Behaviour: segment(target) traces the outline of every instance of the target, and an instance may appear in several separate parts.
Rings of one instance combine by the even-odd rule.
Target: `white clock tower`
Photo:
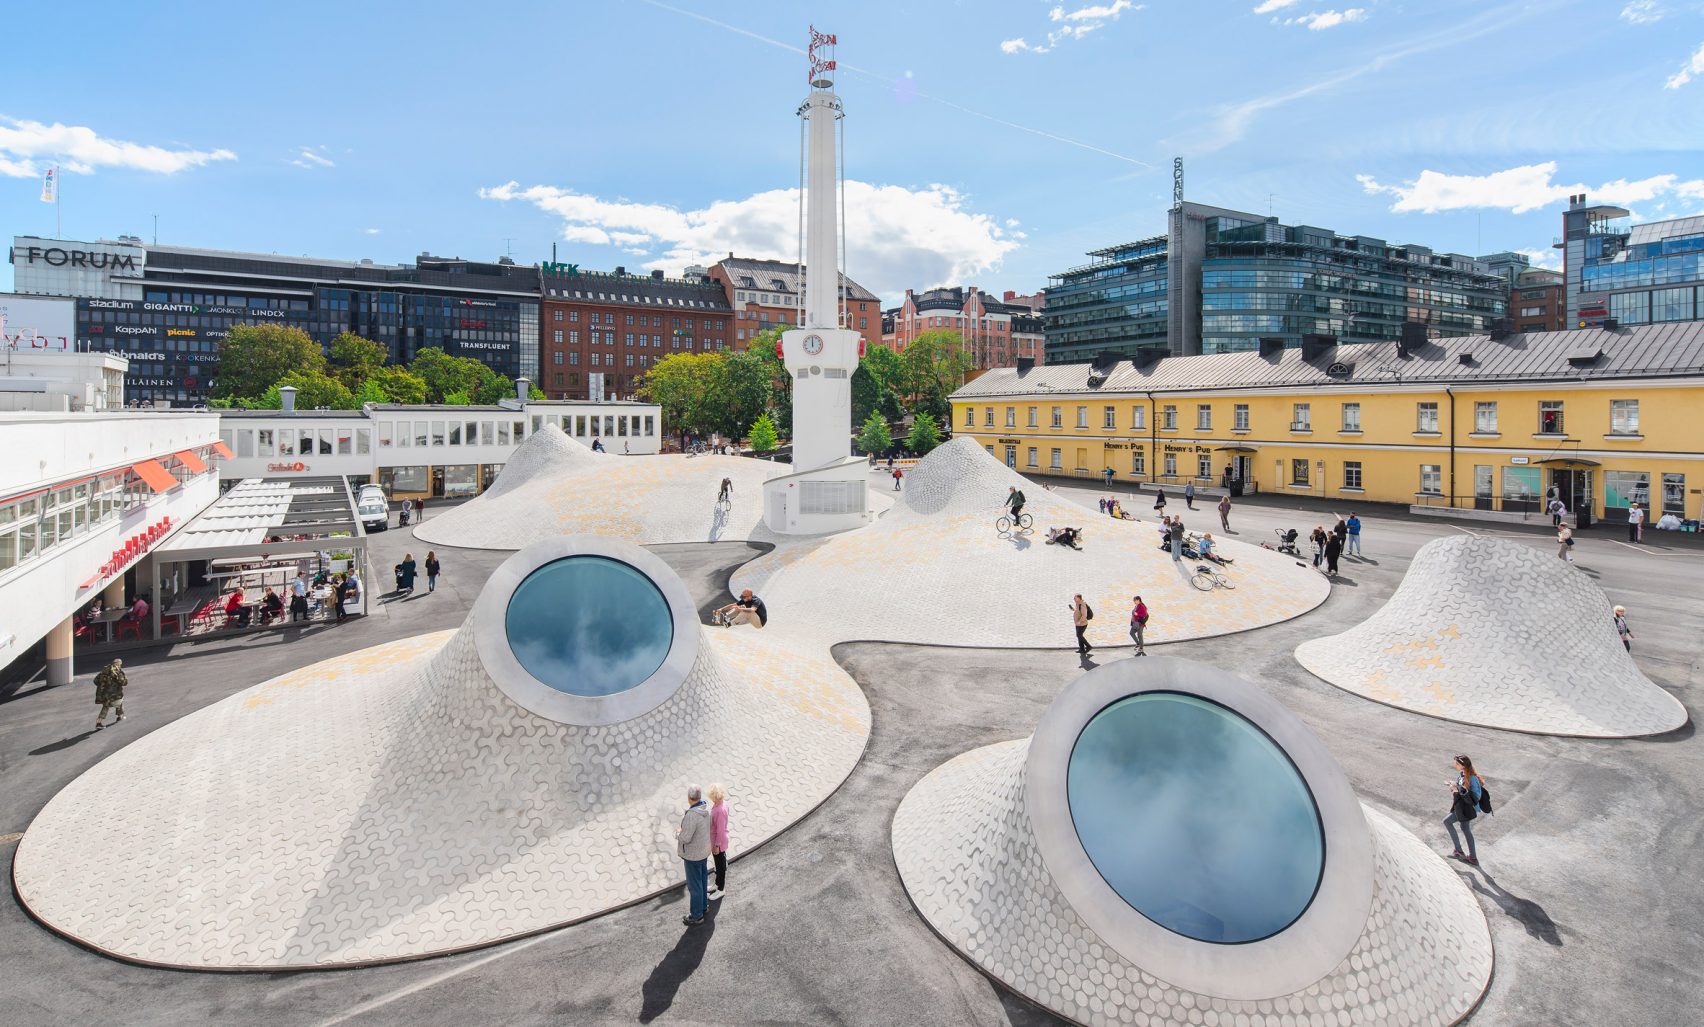
[[[783,333],[780,350],[793,387],[792,473],[766,484],[765,521],[772,531],[793,534],[813,534],[853,527],[867,522],[867,465],[863,459],[850,456],[851,416],[851,378],[862,354],[862,335],[842,326],[836,162],[836,122],[843,116],[840,101],[832,90],[834,36],[819,33],[812,29],[809,51],[811,92],[799,111],[808,128],[806,190],[801,198],[805,221],[805,294],[800,327]]]

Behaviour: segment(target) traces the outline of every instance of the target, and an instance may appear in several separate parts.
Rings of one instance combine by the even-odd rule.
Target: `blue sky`
[[[1465,253],[1525,248],[1548,260],[1566,195],[1580,188],[1648,219],[1704,211],[1704,0],[1164,0],[750,3],[634,0],[483,5],[439,3],[147,4],[86,2],[9,8],[3,17],[18,61],[0,97],[0,235],[53,233],[53,208],[36,200],[42,166],[62,165],[64,235],[84,239],[131,233],[176,244],[395,262],[431,253],[535,262],[551,253],[591,268],[679,267],[724,253],[795,257],[798,124],[808,23],[838,34],[846,120],[850,274],[887,297],[945,282],[1030,291],[1095,248],[1161,232],[1175,155],[1185,157],[1188,198],[1318,226]]]

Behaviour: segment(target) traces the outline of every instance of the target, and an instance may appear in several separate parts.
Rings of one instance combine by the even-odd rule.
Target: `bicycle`
[[[1014,524],[1013,517],[1003,514],[997,519],[996,524],[997,533],[1002,537],[1010,535]],[[1033,517],[1029,514],[1025,513],[1019,515],[1016,521],[1017,530],[1021,534],[1031,534],[1033,530]]]
[[[1204,591],[1210,591],[1215,587],[1234,590],[1235,584],[1208,564],[1202,564],[1197,566],[1195,573],[1191,576],[1191,583],[1198,589]]]

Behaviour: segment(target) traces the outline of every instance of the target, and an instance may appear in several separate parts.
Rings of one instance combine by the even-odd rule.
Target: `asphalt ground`
[[[459,956],[360,970],[286,974],[205,974],[138,968],[90,953],[33,922],[13,898],[0,904],[0,1020],[8,1024],[735,1024],[1037,1024],[1058,1022],[999,988],[937,939],[909,905],[888,847],[890,818],[907,789],[937,764],[972,747],[1029,734],[1051,697],[1083,671],[1068,622],[1060,622],[1060,651],[988,651],[863,642],[838,645],[834,655],[870,696],[874,729],[863,760],[842,788],[805,820],[730,868],[728,893],[703,929],[682,929],[679,894],[628,908],[584,924]],[[1675,1024],[1696,1022],[1704,983],[1704,751],[1691,726],[1655,739],[1605,742],[1530,736],[1457,725],[1381,706],[1314,679],[1290,655],[1297,642],[1356,624],[1389,595],[1421,543],[1464,531],[1513,537],[1553,551],[1545,528],[1450,523],[1363,510],[1365,561],[1347,560],[1330,600],[1298,620],[1242,634],[1154,648],[1231,669],[1270,690],[1319,732],[1363,797],[1443,851],[1450,756],[1471,753],[1496,793],[1498,814],[1477,822],[1481,869],[1457,868],[1479,899],[1493,930],[1497,963],[1491,987],[1472,1024]],[[94,734],[91,665],[68,688],[19,691],[0,704],[0,854],[57,790],[111,752],[177,718],[288,669],[421,632],[457,626],[502,554],[438,547],[446,570],[436,593],[386,601],[360,621],[130,653],[126,723]],[[1644,673],[1697,710],[1703,608],[1692,591],[1704,562],[1692,545],[1627,546],[1608,530],[1583,536],[1575,557],[1615,601],[1628,605]],[[654,547],[681,574],[704,609],[723,601],[729,572],[760,549],[729,543]],[[1237,503],[1230,522],[1238,538],[1269,541],[1278,526],[1309,530],[1322,513],[1261,496]],[[405,548],[422,560],[427,547],[396,529],[372,537],[368,581],[382,587]],[[1192,528],[1217,528],[1208,502],[1193,516],[1172,498]],[[1087,523],[1100,489],[1056,489],[1085,503]],[[1090,663],[1126,658],[1130,650],[1100,649]]]

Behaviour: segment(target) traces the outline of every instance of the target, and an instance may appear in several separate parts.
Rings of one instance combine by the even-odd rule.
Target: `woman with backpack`
[[[1133,597],[1133,606],[1131,617],[1129,633],[1136,646],[1136,656],[1145,656],[1144,628],[1149,618],[1149,611],[1139,594]]]
[[[1453,850],[1449,857],[1478,867],[1475,841],[1470,822],[1476,818],[1482,806],[1489,808],[1489,799],[1483,783],[1467,755],[1457,755],[1453,762],[1458,775],[1451,785],[1451,813],[1442,821],[1452,840]],[[1459,824],[1466,838],[1467,852],[1463,853],[1455,827]]]

